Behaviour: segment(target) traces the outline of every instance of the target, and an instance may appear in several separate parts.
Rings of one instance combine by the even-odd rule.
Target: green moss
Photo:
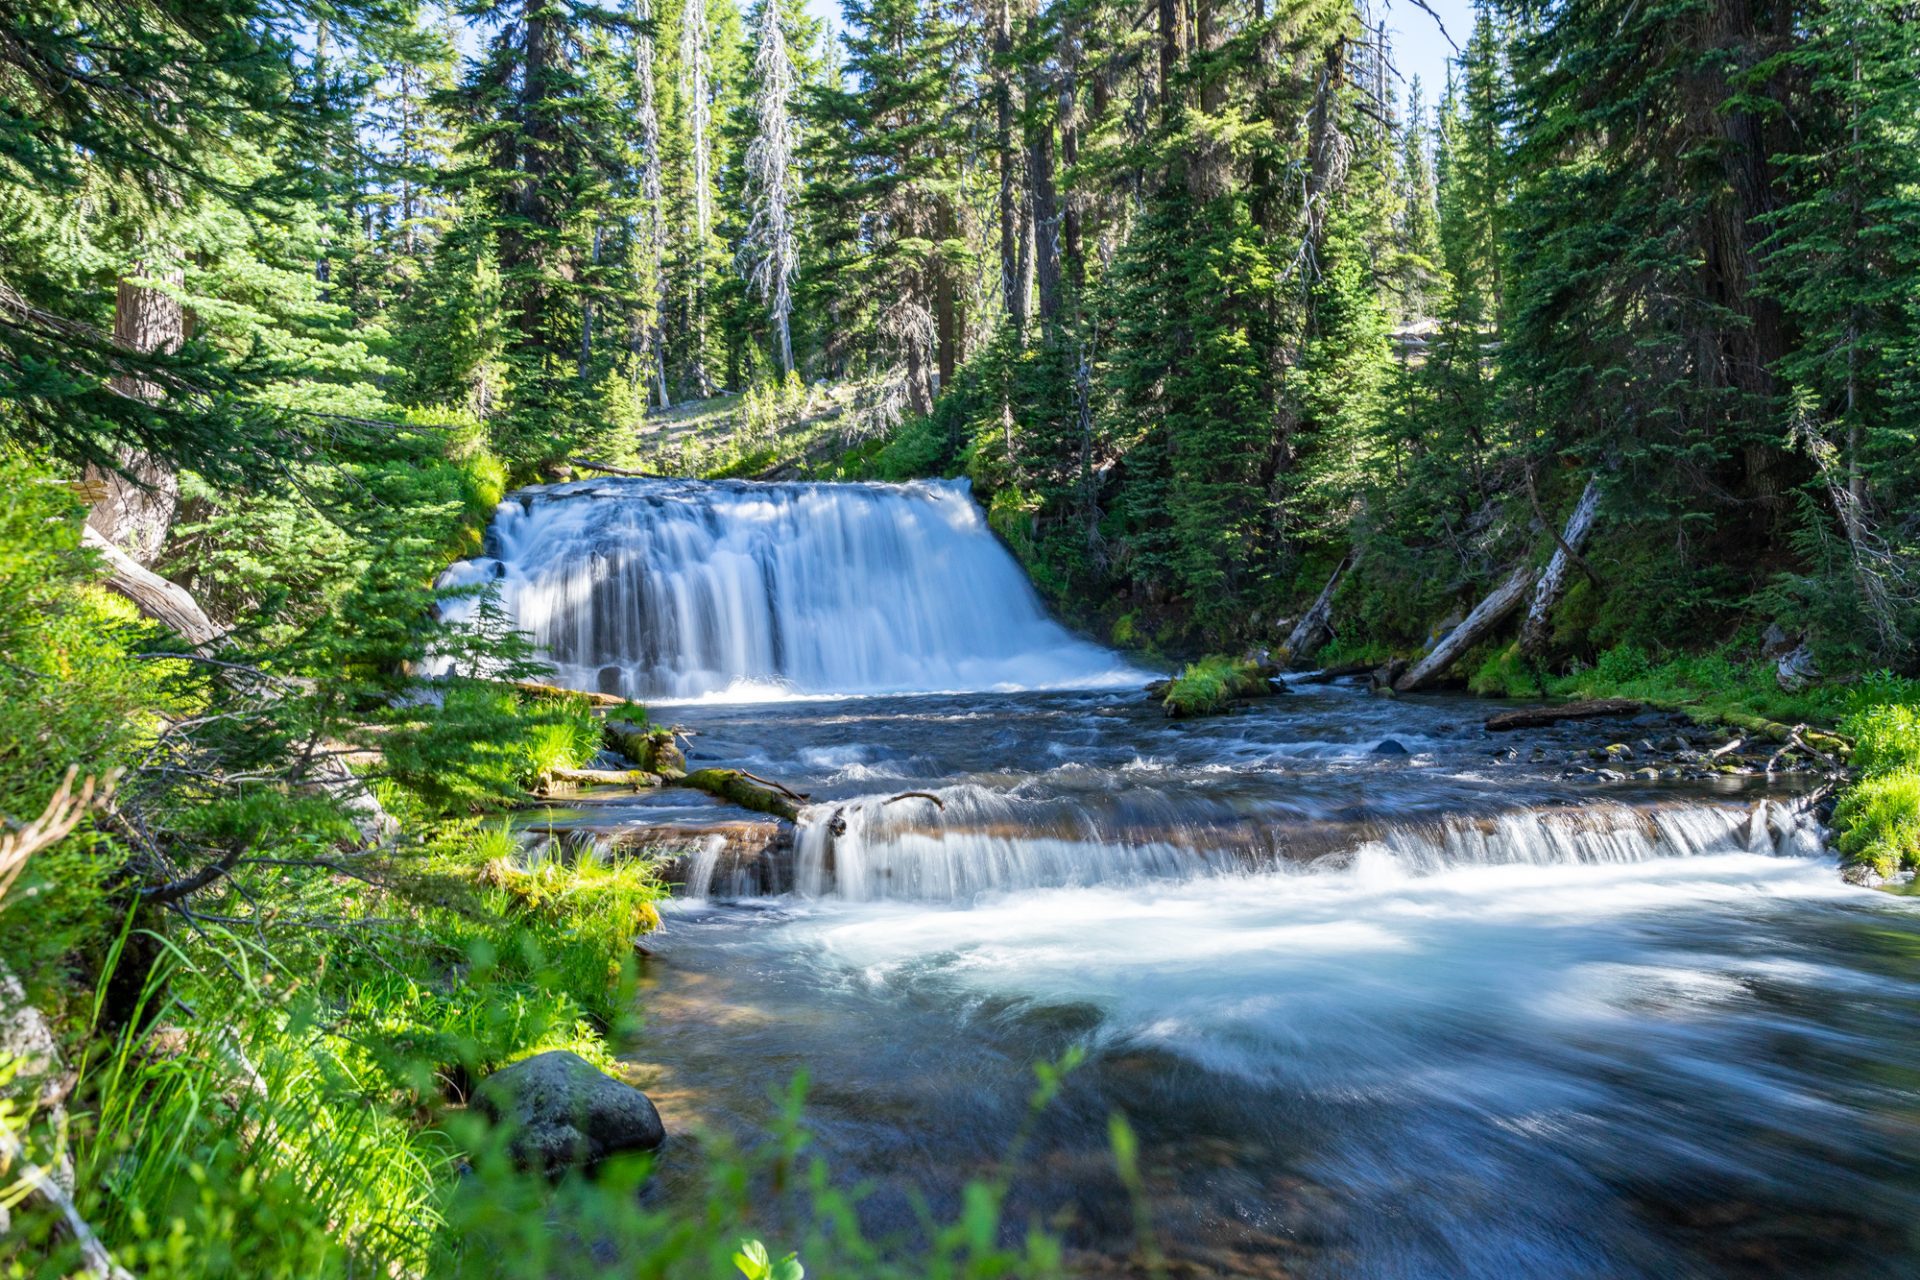
[[[1218,714],[1228,710],[1237,699],[1269,696],[1273,691],[1265,671],[1260,664],[1250,660],[1211,655],[1191,663],[1172,681],[1162,702],[1169,717],[1184,718]]]

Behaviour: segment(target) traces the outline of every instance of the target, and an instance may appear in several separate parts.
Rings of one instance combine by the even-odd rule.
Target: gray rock
[[[1410,754],[1409,749],[1393,738],[1387,738],[1382,740],[1372,748],[1370,754],[1378,756],[1404,756]]]
[[[573,1052],[556,1049],[518,1062],[487,1077],[475,1092],[474,1106],[491,1119],[509,1126],[508,1152],[518,1166],[556,1172],[580,1163],[590,1165],[620,1152],[655,1150],[666,1138],[657,1110],[643,1092],[609,1076]]]
[[[1847,864],[1842,870],[1842,877],[1847,883],[1863,887],[1877,887],[1887,882],[1873,867],[1863,863]]]

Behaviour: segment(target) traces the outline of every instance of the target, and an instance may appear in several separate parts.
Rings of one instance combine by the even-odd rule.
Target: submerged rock
[[[643,1092],[609,1076],[575,1053],[554,1049],[503,1068],[486,1078],[475,1093],[474,1106],[493,1121],[509,1126],[508,1151],[516,1165],[555,1173],[573,1165],[591,1165],[617,1153],[655,1150],[665,1139],[664,1127],[652,1102]]]
[[[1378,756],[1403,756],[1411,754],[1407,747],[1395,739],[1391,738],[1386,738],[1377,743],[1371,750],[1370,754]]]

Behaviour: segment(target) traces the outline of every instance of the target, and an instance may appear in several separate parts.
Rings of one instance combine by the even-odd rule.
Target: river
[[[572,684],[680,701],[654,713],[692,728],[690,763],[741,766],[811,797],[795,832],[686,792],[598,793],[530,818],[531,850],[549,834],[613,845],[653,832],[689,856],[644,970],[645,1027],[629,1048],[680,1147],[663,1164],[666,1195],[696,1162],[697,1134],[764,1135],[795,1073],[809,1077],[808,1125],[840,1185],[870,1187],[860,1211],[870,1234],[913,1236],[919,1197],[950,1218],[966,1179],[993,1175],[1018,1145],[1007,1218],[1055,1230],[1086,1275],[1136,1275],[1153,1251],[1178,1275],[1404,1277],[1920,1276],[1920,913],[1911,899],[1845,885],[1797,786],[1754,777],[1638,780],[1570,769],[1594,742],[1665,753],[1686,727],[1663,717],[1491,736],[1482,704],[1448,696],[1383,699],[1354,684],[1300,682],[1242,714],[1183,724],[1162,719],[1124,662],[1052,623],[959,486],[703,486],[641,483],[560,486],[505,506],[488,551],[455,578],[492,582]],[[1139,1135],[1139,1199],[1116,1177],[1109,1123],[1118,1114]],[[1035,1065],[1082,1057],[1051,1105],[1030,1113]]]

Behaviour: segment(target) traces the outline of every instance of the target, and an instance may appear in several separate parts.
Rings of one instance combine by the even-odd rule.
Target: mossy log
[[[609,718],[604,724],[603,733],[608,746],[632,761],[643,770],[670,778],[686,773],[686,760],[675,739],[673,729]]]
[[[517,691],[534,696],[558,699],[573,698],[585,699],[592,706],[605,708],[624,707],[637,707],[641,705],[633,700],[609,694],[564,688],[559,686],[533,681],[516,680],[508,682]]]
[[[662,779],[658,774],[641,770],[618,770],[555,768],[548,771],[545,777],[549,789],[554,785],[565,787],[609,785],[627,786],[637,790],[661,785]]]
[[[748,810],[796,821],[808,797],[776,784],[769,784],[753,775],[738,769],[710,768],[692,772],[677,780],[677,784],[699,790]]]

